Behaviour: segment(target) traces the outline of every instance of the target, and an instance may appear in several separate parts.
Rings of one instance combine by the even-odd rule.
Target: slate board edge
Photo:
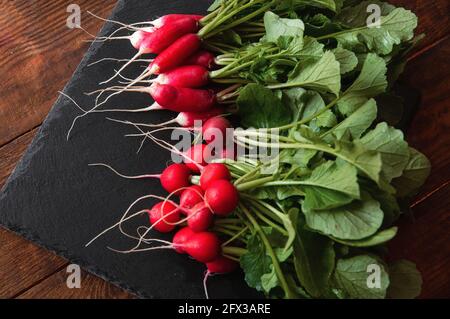
[[[25,229],[12,224],[4,223],[0,227],[3,227],[41,247],[66,259],[71,263],[74,263],[79,265],[86,271],[109,282],[114,285],[140,298],[146,298],[146,294],[141,290],[133,288],[94,266],[86,264],[66,251],[55,249],[53,247],[42,242],[39,236],[35,235],[32,230]],[[19,175],[18,170],[22,165],[25,159],[29,154],[30,151],[37,147],[38,141],[41,137],[41,132],[44,131],[48,123],[52,116],[52,111],[60,102],[60,100],[65,98],[60,95],[56,100],[32,141],[5,183],[1,190],[1,194],[3,195],[10,181],[14,180]],[[71,84],[75,76],[82,71],[87,64],[90,55],[94,53],[103,43],[92,43],[66,85],[63,90],[63,93]],[[124,4],[123,0],[119,0],[111,13],[111,17],[121,10]],[[105,23],[99,32],[100,36],[107,34],[109,28]]]

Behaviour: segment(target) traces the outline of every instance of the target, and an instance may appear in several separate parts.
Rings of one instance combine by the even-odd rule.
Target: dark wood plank
[[[7,230],[0,228],[0,276],[1,280],[0,289],[0,298],[10,298],[27,289],[64,266],[68,261],[38,246]]]
[[[84,41],[88,36],[78,29],[70,29],[65,25],[68,14],[65,8],[74,1],[68,0],[56,0],[52,1],[40,0],[16,0],[14,1],[2,1],[0,5],[0,23],[2,27],[0,31],[0,73],[2,77],[2,98],[0,102],[0,146],[12,140],[40,124],[45,117],[57,96],[57,91],[63,88],[81,59],[89,44]],[[77,2],[83,12],[90,10],[102,16],[108,16],[116,1],[112,0],[100,0],[94,1],[82,0]],[[95,35],[103,22],[83,13],[81,25]]]
[[[405,216],[401,221],[399,225],[399,233],[390,246],[390,252],[394,260],[401,259],[407,259],[415,262],[423,277],[423,286],[421,298],[450,298],[450,245],[448,244],[450,240],[450,235],[449,231],[450,227],[450,201],[449,197],[450,191],[450,184],[423,202],[413,208],[415,215],[415,221]]]
[[[421,194],[427,194],[450,180],[450,69],[450,62],[448,58],[450,55],[450,38],[438,45],[412,61],[408,66],[402,79],[421,92],[422,98],[421,106],[416,114],[408,131],[408,140],[411,145],[426,154],[431,161],[432,165],[432,172],[430,177],[423,189]]]
[[[422,104],[413,121],[408,133],[408,139],[411,145],[417,148],[429,157],[433,165],[430,177],[418,198],[419,202],[411,209],[415,214],[415,222],[405,216],[401,221],[399,227],[399,234],[390,246],[393,258],[405,258],[414,261],[422,273],[424,283],[421,298],[450,298],[450,292],[450,231],[450,182],[450,64],[448,60],[450,53],[450,40],[449,38],[411,62],[402,78],[422,92]]]
[[[40,299],[78,299],[82,298],[93,299],[131,299],[136,297],[119,288],[97,277],[82,271],[81,282],[81,287],[70,289],[66,285],[68,274],[65,268],[58,272],[17,297],[23,299],[39,298]]]
[[[33,129],[9,143],[0,148],[0,189],[2,188],[6,181],[25,151],[35,135],[38,129]]]

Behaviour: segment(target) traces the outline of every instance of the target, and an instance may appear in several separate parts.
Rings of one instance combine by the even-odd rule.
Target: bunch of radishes
[[[173,242],[173,246],[178,252],[187,253],[196,260],[205,263],[213,261],[220,256],[220,247],[219,240],[215,234],[207,231],[211,228],[215,218],[225,217],[232,213],[238,205],[239,199],[238,191],[230,181],[231,177],[229,170],[224,164],[214,163],[206,166],[200,173],[200,185],[192,185],[190,181],[193,173],[186,164],[173,164],[164,170],[160,178],[162,187],[172,194],[179,195],[179,205],[173,201],[165,200],[157,203],[148,211],[149,219],[153,229],[163,233],[171,232],[181,223],[186,222],[187,226],[176,233]]]
[[[208,273],[227,273],[238,267],[236,262],[222,255],[221,242],[219,238],[211,229],[216,218],[225,217],[233,213],[239,202],[239,192],[231,182],[231,174],[226,165],[221,163],[212,163],[204,166],[197,162],[185,163],[177,163],[169,165],[161,174],[133,176],[126,176],[118,173],[121,177],[132,178],[159,178],[162,186],[170,194],[166,199],[151,195],[143,196],[161,199],[150,209],[144,211],[148,213],[150,226],[146,232],[140,236],[138,247],[141,242],[148,241],[145,237],[151,229],[164,233],[172,232],[179,226],[185,226],[177,231],[172,242],[163,248],[172,248],[180,253],[186,253],[196,260],[206,264],[208,268]],[[192,184],[193,177],[200,173],[198,180],[199,184]],[[179,196],[179,203],[171,199],[172,196]],[[123,218],[121,222],[128,219]]]
[[[170,14],[154,21],[152,29],[144,28],[136,31],[128,38],[133,46],[137,51],[136,55],[118,70],[113,77],[101,83],[108,82],[120,75],[121,71],[143,54],[157,54],[142,74],[130,82],[124,87],[115,86],[94,92],[116,91],[101,103],[97,102],[95,108],[104,103],[111,97],[125,91],[149,93],[155,102],[152,106],[137,111],[145,111],[163,109],[179,112],[184,112],[186,117],[204,118],[222,112],[223,109],[213,110],[217,105],[216,93],[210,89],[202,88],[209,84],[209,72],[214,66],[215,57],[211,52],[201,49],[202,40],[198,33],[202,16],[194,15]],[[133,86],[141,81],[152,84],[149,86]],[[144,79],[156,75],[158,76],[149,80]],[[182,119],[181,124],[185,124]]]

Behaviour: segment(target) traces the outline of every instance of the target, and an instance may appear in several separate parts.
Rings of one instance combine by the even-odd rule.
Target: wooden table
[[[400,233],[391,246],[392,255],[415,261],[424,278],[422,298],[450,298],[450,82],[450,23],[449,18],[450,4],[449,0],[392,0],[391,2],[413,10],[420,18],[419,32],[426,32],[427,36],[418,49],[411,57],[403,79],[422,93],[422,104],[408,132],[408,139],[411,145],[425,153],[431,160],[433,167],[431,176],[412,208],[416,217],[414,222],[404,217],[401,222]],[[0,0],[0,71],[1,81],[0,118],[0,187],[3,185],[30,142],[57,97],[57,91],[62,89],[81,59],[88,46],[83,40],[88,37],[82,31],[67,29],[65,22],[67,17],[66,8],[73,1],[63,0]],[[83,272],[82,289],[67,289],[66,284],[68,261],[45,250],[9,231],[0,228],[0,298],[133,298],[130,294],[92,275]],[[102,16],[108,16],[114,6],[115,0],[77,0],[83,12],[90,10]],[[103,23],[83,13],[82,26],[95,34]]]

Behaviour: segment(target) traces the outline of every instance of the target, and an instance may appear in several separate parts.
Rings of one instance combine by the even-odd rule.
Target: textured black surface
[[[73,118],[80,113],[68,99],[61,97],[56,102],[33,142],[13,173],[0,195],[0,223],[41,245],[79,264],[86,269],[142,297],[159,298],[204,298],[202,282],[205,267],[175,252],[166,250],[132,254],[119,254],[108,250],[107,246],[119,249],[128,249],[133,244],[116,231],[112,231],[87,248],[83,246],[95,235],[116,222],[130,203],[140,196],[150,193],[163,194],[158,182],[154,180],[129,181],[118,178],[105,169],[97,167],[88,167],[88,163],[105,162],[130,174],[160,172],[165,166],[171,155],[152,143],[147,143],[140,153],[136,154],[139,140],[125,138],[124,134],[135,132],[130,127],[104,120],[105,114],[92,114],[78,121],[69,141],[66,141],[66,134]],[[93,105],[93,100],[82,93],[98,89],[98,83],[110,76],[118,64],[109,62],[86,67],[91,62],[104,57],[129,58],[135,53],[127,41],[118,41],[113,43],[93,44],[64,90],[82,106],[89,107]],[[114,19],[129,23],[149,20],[167,13],[204,13],[210,1],[174,0],[128,0],[119,2],[113,14]],[[209,278],[209,294],[213,298],[257,297],[256,293],[245,285],[242,272],[231,275]],[[151,103],[148,96],[141,94],[125,94],[112,100],[106,107],[136,108],[145,106]],[[158,123],[174,116],[166,113],[155,112],[151,114],[130,116],[120,115],[120,118]],[[142,71],[140,65],[129,69],[128,76],[134,76]],[[100,33],[106,35],[116,27],[108,23]],[[136,224],[146,224],[148,220],[144,217]],[[147,201],[147,206],[153,202]]]

